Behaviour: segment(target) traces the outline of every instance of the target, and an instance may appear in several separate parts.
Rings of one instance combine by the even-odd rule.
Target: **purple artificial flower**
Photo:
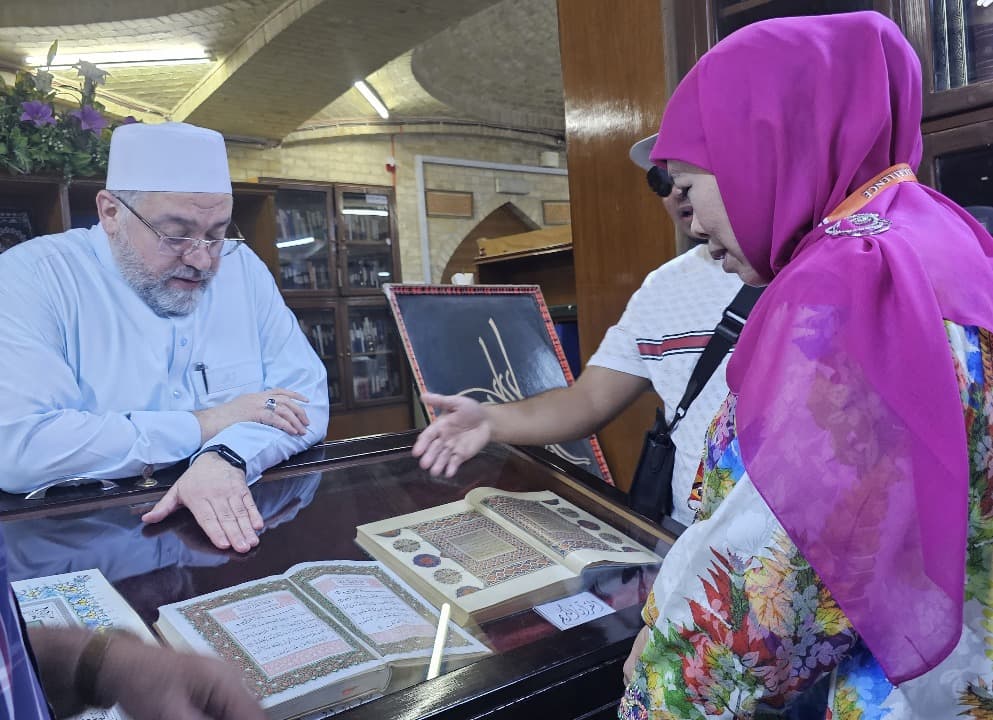
[[[141,122],[133,116],[129,115],[121,120],[121,125],[125,125],[138,123]]]
[[[109,123],[98,110],[89,105],[85,105],[80,110],[72,111],[70,115],[78,119],[83,130],[88,130],[98,135]]]
[[[54,117],[52,107],[48,104],[38,100],[21,102],[21,107],[23,112],[19,119],[23,122],[32,122],[36,128],[49,124],[55,125],[56,121]]]

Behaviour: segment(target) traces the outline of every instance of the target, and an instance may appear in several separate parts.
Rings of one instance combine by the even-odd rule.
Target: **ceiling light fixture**
[[[212,62],[204,48],[175,47],[152,50],[89,52],[60,52],[53,60],[51,68],[70,67],[81,60],[102,66],[125,67],[195,64]],[[43,55],[25,57],[25,63],[31,67],[45,67],[48,59]]]
[[[354,86],[363,96],[376,111],[382,119],[389,119],[389,111],[382,100],[370,85],[361,80],[354,82]]]

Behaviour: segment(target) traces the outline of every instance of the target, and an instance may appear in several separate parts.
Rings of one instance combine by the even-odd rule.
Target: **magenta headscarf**
[[[819,222],[858,187],[892,165],[903,162],[916,169],[921,159],[921,78],[918,58],[897,27],[878,13],[863,13],[765,21],[738,31],[709,51],[678,87],[667,107],[652,160],[681,160],[714,172],[737,240],[752,266],[771,283],[749,319],[727,372],[731,391],[737,394],[736,428],[749,477],[895,684],[916,677],[937,665],[956,645],[962,629],[969,465],[962,400],[942,319],[993,329],[993,238],[966,213],[939,193],[913,182],[890,186],[862,209],[892,223],[890,229],[870,237],[830,236]]]

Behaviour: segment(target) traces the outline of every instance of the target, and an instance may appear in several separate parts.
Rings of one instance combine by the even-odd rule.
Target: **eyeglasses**
[[[182,257],[203,246],[210,256],[215,258],[222,255],[230,255],[246,240],[233,222],[229,224],[228,229],[230,237],[216,239],[170,236],[158,230],[147,220],[119,196],[113,194],[114,198],[159,238],[159,254],[175,257]],[[225,249],[226,243],[230,243]]]
[[[646,177],[647,182],[652,191],[662,198],[668,197],[672,192],[674,183],[672,177],[664,170],[658,166],[654,166],[648,170]]]

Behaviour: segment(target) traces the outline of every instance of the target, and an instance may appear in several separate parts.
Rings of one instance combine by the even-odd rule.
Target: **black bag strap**
[[[748,316],[761,294],[764,288],[744,285],[723,312],[722,318],[700,356],[689,379],[685,393],[676,408],[671,423],[665,424],[664,414],[659,410],[656,414],[656,422],[652,432],[657,435],[664,431],[667,435],[674,431],[692,403],[698,396],[728,353],[736,344]]]

